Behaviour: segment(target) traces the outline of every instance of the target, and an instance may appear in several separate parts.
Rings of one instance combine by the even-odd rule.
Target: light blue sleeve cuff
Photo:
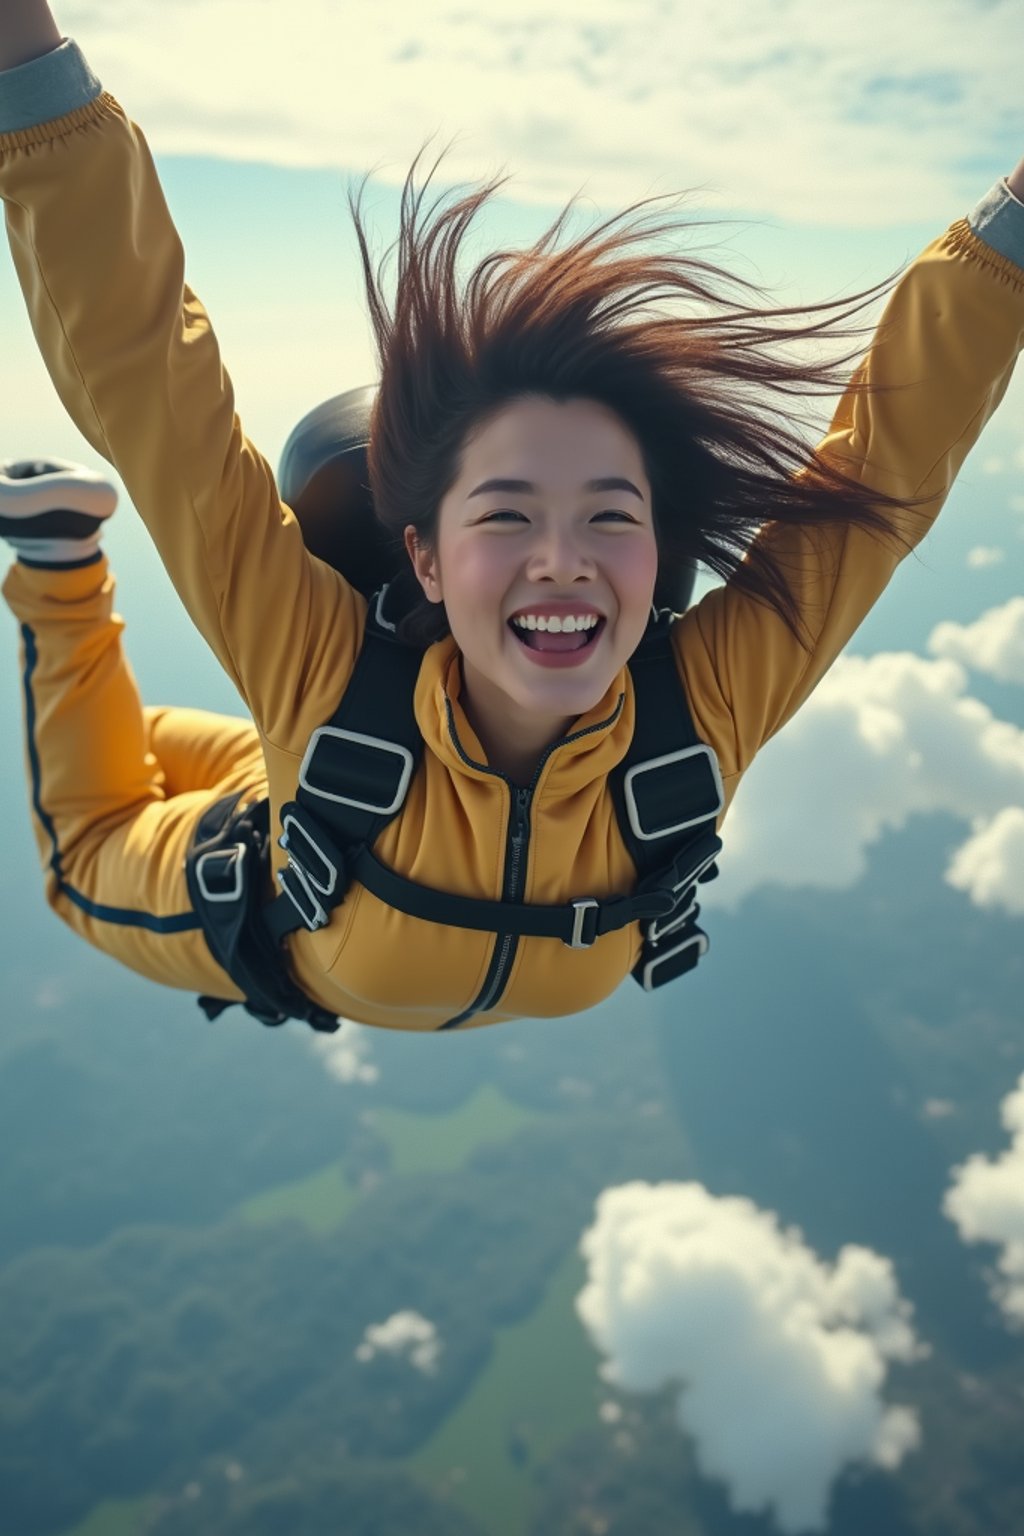
[[[28,63],[0,72],[0,133],[21,130],[51,121],[87,104],[100,94],[103,88],[91,70],[78,46],[73,40],[65,38],[58,47]]]
[[[1010,192],[1007,179],[1003,178],[992,187],[967,216],[969,224],[976,235],[998,253],[1024,269],[1024,204]]]

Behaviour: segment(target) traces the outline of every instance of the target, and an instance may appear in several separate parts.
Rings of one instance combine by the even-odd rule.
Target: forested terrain
[[[550,1286],[566,1271],[601,1189],[631,1180],[697,1180],[717,1194],[738,1192],[800,1224],[814,1250],[830,1261],[842,1242],[860,1242],[892,1258],[932,1356],[892,1371],[885,1395],[917,1411],[924,1441],[893,1475],[851,1467],[834,1485],[828,1536],[982,1536],[1024,1529],[1022,1340],[1008,1329],[987,1291],[994,1250],[966,1247],[939,1209],[951,1166],[976,1150],[995,1156],[1007,1141],[997,1108],[1024,1066],[1021,957],[1005,920],[971,912],[936,876],[943,850],[922,828],[888,841],[859,890],[842,895],[767,893],[714,923],[713,956],[687,990],[649,1000],[632,987],[586,1018],[521,1024],[442,1040],[366,1031],[374,1075],[338,1080],[301,1027],[269,1031],[236,1010],[210,1026],[188,998],[145,986],[83,949],[64,949],[42,990],[36,967],[12,955],[0,1057],[0,1536],[398,1536],[776,1536],[771,1513],[736,1515],[725,1484],[705,1476],[672,1391],[631,1395],[608,1388],[572,1304],[576,1275],[551,1315]],[[368,1328],[410,1308],[432,1323],[441,1349],[436,1370],[415,1369],[405,1354],[357,1355]],[[564,1389],[572,1400],[562,1423],[543,1410]],[[955,1103],[956,1113],[923,1114],[926,1103]],[[443,1438],[458,1421],[462,1444]]]

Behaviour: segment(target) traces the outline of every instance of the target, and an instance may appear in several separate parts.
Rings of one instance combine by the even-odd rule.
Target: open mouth
[[[542,654],[557,654],[574,653],[588,649],[594,644],[606,625],[606,621],[603,617],[589,630],[569,633],[522,629],[509,620],[508,627],[525,648]]]

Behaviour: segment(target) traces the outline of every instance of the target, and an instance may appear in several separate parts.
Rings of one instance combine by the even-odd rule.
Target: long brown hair
[[[819,363],[784,358],[779,345],[827,336],[863,336],[874,327],[837,328],[896,282],[904,269],[850,298],[791,308],[756,307],[718,296],[713,279],[767,298],[766,290],[690,254],[637,254],[626,248],[679,227],[673,220],[645,229],[649,214],[615,235],[605,231],[657,198],[643,199],[559,251],[552,248],[576,200],[575,196],[532,249],[495,252],[481,261],[461,289],[455,273],[463,240],[477,212],[509,176],[493,178],[419,228],[420,206],[443,151],[418,194],[412,184],[425,144],[415,158],[403,188],[396,297],[390,313],[381,294],[387,251],[375,277],[360,216],[366,174],[350,207],[359,243],[381,380],[372,415],[367,460],[374,511],[400,548],[404,528],[412,523],[421,544],[434,548],[440,503],[459,475],[465,440],[513,400],[531,393],[553,399],[587,398],[612,408],[638,439],[651,488],[659,561],[655,604],[672,606],[673,574],[698,562],[774,609],[800,644],[799,611],[780,565],[757,534],[763,523],[855,525],[895,539],[908,552],[913,546],[885,515],[933,498],[897,498],[849,477],[798,435],[784,401],[802,395],[900,388],[866,383],[861,365],[850,379],[845,370],[862,349]],[[400,577],[411,605],[398,631],[403,639],[425,646],[449,632],[444,608],[422,595],[409,564]],[[705,309],[685,314],[653,310],[655,298],[702,300]],[[838,311],[830,318],[773,327],[762,322]]]

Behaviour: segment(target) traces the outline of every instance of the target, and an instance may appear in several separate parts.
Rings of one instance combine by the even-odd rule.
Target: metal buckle
[[[206,900],[213,903],[237,901],[242,894],[243,888],[243,867],[247,849],[244,843],[239,842],[229,849],[214,849],[202,854],[196,862],[195,875],[198,886]],[[206,883],[205,866],[211,859],[228,860],[225,871],[234,870],[234,885],[229,891],[215,891],[210,889]]]
[[[577,899],[571,903],[575,913],[571,939],[563,942],[569,947],[576,949],[591,948],[597,937],[588,941],[582,939],[583,928],[586,912],[592,909],[599,909],[598,901],[592,898]]]
[[[383,628],[393,633],[397,633],[397,626],[385,617],[383,605],[391,582],[384,584],[376,594],[375,617],[377,624]]]
[[[648,923],[645,937],[651,945],[657,945],[663,937],[684,925],[695,913],[698,907],[695,897],[684,913],[677,917],[671,917],[659,927],[659,919],[653,919]]]
[[[706,953],[709,946],[707,937],[702,933],[697,933],[664,953],[653,958],[643,966],[641,983],[644,989],[651,992],[656,984],[651,981],[651,976],[654,969],[693,944],[698,944],[700,948],[697,961]]]
[[[635,836],[641,840],[653,840],[676,833],[718,815],[724,803],[724,791],[717,756],[707,744],[701,743],[694,746],[669,753],[636,765],[627,771],[624,777],[623,788],[628,818]],[[707,811],[671,826],[649,832],[643,831],[633,783],[641,774],[650,772],[669,763],[683,760],[702,755],[706,756],[711,772],[719,801],[712,811]]]
[[[685,877],[671,887],[674,903],[672,910],[660,926],[657,918],[651,920],[647,930],[647,937],[652,944],[657,944],[662,937],[678,928],[689,918],[697,904],[695,898],[685,912],[679,916],[673,915],[677,906],[689,894],[694,894],[701,875],[715,862],[721,850],[719,846],[691,868]]]
[[[316,895],[303,869],[289,857],[288,869],[277,873],[276,878],[284,893],[293,903],[308,931],[314,932],[328,924],[329,916]],[[309,911],[304,910],[302,903],[291,887],[287,878],[290,873],[300,884],[303,893],[309,901]]]
[[[336,888],[339,872],[335,863],[327,855],[300,820],[292,813],[287,813],[282,818],[283,835],[278,839],[279,846],[288,853],[290,867],[301,870],[309,884],[325,896],[330,896]],[[292,832],[298,832],[328,872],[328,880],[325,884],[316,879],[310,870],[298,864],[295,851],[292,847],[291,840]]]
[[[340,804],[382,815],[391,815],[402,805],[414,767],[414,762],[411,752],[403,746],[361,733],[331,726],[321,726],[313,731],[299,770],[299,783],[312,795]],[[397,756],[403,766],[397,790],[390,804],[382,805],[358,800],[319,788],[309,781],[308,775],[318,742],[328,737],[348,740]]]
[[[719,846],[696,864],[692,868],[687,875],[672,887],[673,893],[684,889],[690,885],[699,883],[704,873],[715,863],[721,852],[721,845],[719,840]]]

